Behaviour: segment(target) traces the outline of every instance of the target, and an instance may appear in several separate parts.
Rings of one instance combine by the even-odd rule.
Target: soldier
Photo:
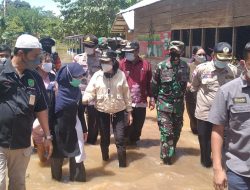
[[[197,91],[197,100],[196,105],[195,116],[197,119],[197,123],[198,137],[200,146],[201,156],[201,164],[205,167],[211,167],[212,163],[211,158],[211,138],[212,124],[207,121],[208,115],[210,109],[216,93],[219,87],[237,77],[237,68],[229,63],[232,59],[232,50],[231,45],[225,42],[221,42],[215,45],[214,50],[213,60],[204,63],[197,66],[193,73],[193,77],[191,86],[190,90],[194,92]]]
[[[172,159],[175,153],[175,149],[180,136],[181,131],[183,124],[184,100],[184,96],[186,89],[187,84],[189,77],[189,69],[187,63],[180,59],[181,54],[184,48],[184,43],[179,41],[171,41],[170,44],[170,57],[166,60],[158,64],[153,76],[152,85],[152,91],[156,101],[157,99],[157,107],[158,123],[161,135],[160,139],[161,141],[161,151],[160,156],[164,163],[171,165],[172,163]]]

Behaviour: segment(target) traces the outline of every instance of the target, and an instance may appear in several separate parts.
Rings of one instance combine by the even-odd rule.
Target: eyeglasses
[[[196,54],[199,56],[206,56],[206,54]]]

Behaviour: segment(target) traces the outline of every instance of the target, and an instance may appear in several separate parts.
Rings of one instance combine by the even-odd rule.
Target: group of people
[[[165,165],[173,165],[177,145],[183,125],[184,99],[190,120],[190,126],[193,133],[198,135],[201,153],[201,164],[205,167],[214,167],[214,189],[225,189],[228,179],[229,189],[250,189],[249,147],[249,98],[248,86],[250,79],[250,42],[244,48],[244,58],[241,62],[242,74],[237,67],[231,64],[232,58],[232,46],[225,42],[220,42],[215,45],[211,58],[207,55],[202,47],[194,47],[192,60],[188,63],[181,58],[184,52],[185,43],[178,41],[171,41],[169,48],[169,57],[158,64],[153,72],[150,63],[139,56],[140,47],[138,42],[120,41],[118,48],[110,47],[104,38],[98,38],[91,34],[84,36],[83,42],[84,52],[75,56],[72,63],[61,66],[53,67],[55,63],[51,54],[51,45],[28,34],[23,34],[17,38],[12,58],[10,48],[4,45],[0,46],[0,189],[5,189],[6,166],[8,168],[9,184],[9,189],[25,189],[25,174],[32,150],[30,139],[31,133],[40,159],[43,162],[50,158],[52,178],[59,181],[62,179],[62,167],[64,158],[69,158],[70,181],[86,181],[86,174],[84,164],[85,155],[84,144],[96,144],[99,133],[102,161],[109,161],[109,151],[111,128],[114,135],[119,167],[126,167],[126,146],[130,145],[135,146],[140,139],[145,120],[147,106],[151,111],[156,107],[158,124],[160,132],[160,157]]]

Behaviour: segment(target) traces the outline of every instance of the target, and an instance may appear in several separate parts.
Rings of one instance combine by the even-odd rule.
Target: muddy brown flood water
[[[126,168],[119,169],[116,151],[116,148],[113,142],[110,147],[110,161],[106,162],[102,162],[100,149],[98,140],[97,145],[86,145],[85,149],[87,156],[85,163],[87,182],[83,183],[69,182],[68,177],[68,164],[65,164],[63,169],[64,177],[63,182],[57,182],[51,179],[50,169],[49,165],[42,166],[39,162],[37,155],[33,154],[30,161],[26,176],[26,182],[27,190],[113,190],[165,190],[209,190],[213,189],[212,184],[212,169],[208,169],[201,167],[199,160],[199,146],[197,136],[193,135],[189,128],[187,115],[185,113],[184,125],[179,142],[177,146],[176,159],[172,166],[163,165],[159,157],[159,132],[156,120],[156,111],[147,111],[147,118],[145,122],[141,139],[136,148],[128,147],[127,152],[127,157],[128,167]]]

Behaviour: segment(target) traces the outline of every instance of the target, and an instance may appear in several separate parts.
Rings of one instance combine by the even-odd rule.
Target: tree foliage
[[[121,9],[124,9],[138,2],[138,0],[77,0],[73,1],[67,0],[53,0],[56,2],[60,3],[61,13],[64,19],[64,26],[66,35],[83,34],[91,33],[100,36],[110,36],[110,31],[116,15]]]
[[[62,20],[54,15],[51,11],[45,11],[40,7],[31,7],[30,4],[24,1],[16,0],[15,1],[7,0],[7,5],[6,14],[4,18],[3,11],[3,6],[0,7],[1,12],[0,15],[0,43],[5,43],[12,44],[20,34],[24,33],[28,33],[38,37],[50,36],[56,39],[62,39],[64,30],[61,28],[62,24]]]

